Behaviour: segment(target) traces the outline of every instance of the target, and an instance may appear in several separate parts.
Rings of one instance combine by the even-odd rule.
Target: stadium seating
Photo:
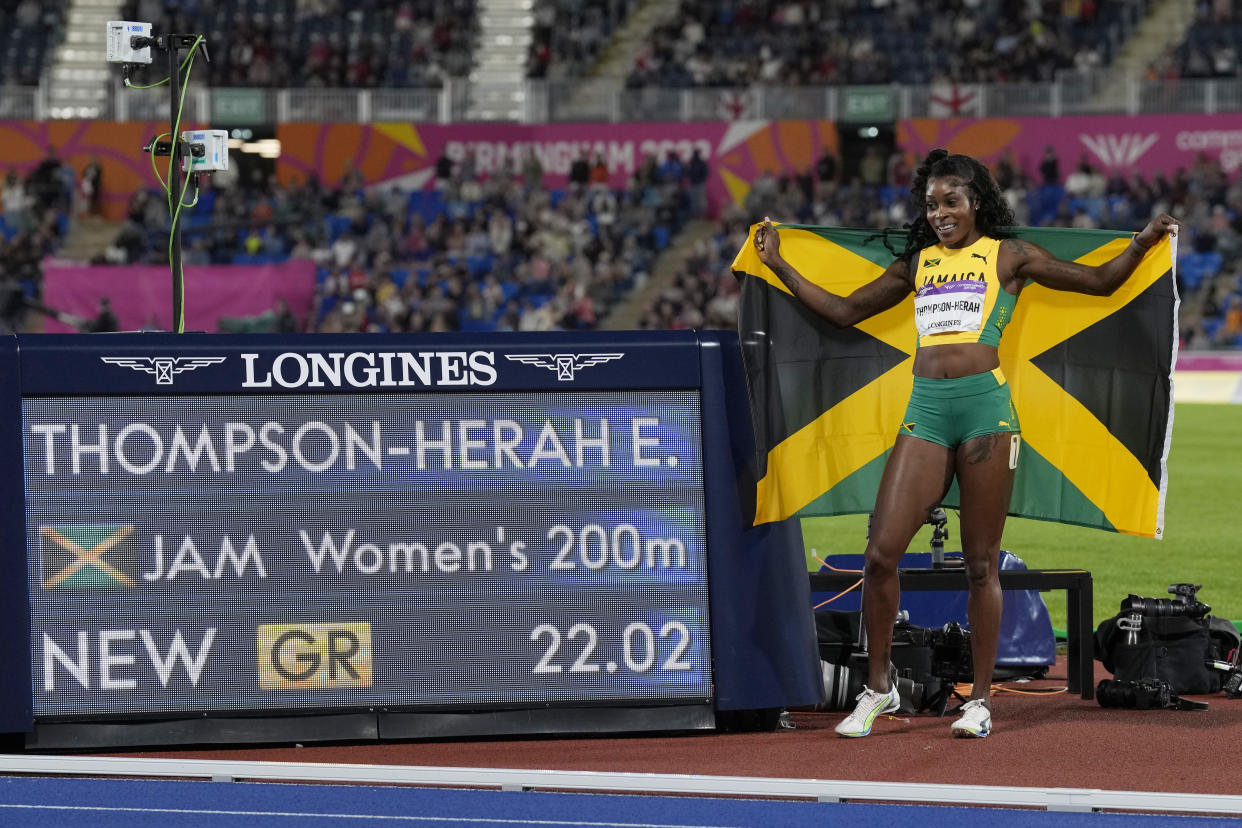
[[[1235,22],[1224,22],[1212,19],[1204,13],[1188,29],[1186,38],[1175,50],[1177,73],[1182,77],[1191,78],[1236,77],[1242,52],[1242,19]]]
[[[601,49],[622,24],[637,4],[637,0],[613,0],[607,3],[585,3],[578,0],[538,0],[534,5],[534,25],[532,29],[532,40],[527,68],[528,76],[536,78],[571,78],[584,76],[597,58]]]
[[[198,1],[166,5],[164,17],[153,22],[157,31],[202,31],[211,47],[211,62],[196,70],[213,86],[238,87],[300,87],[399,88],[440,86],[445,78],[466,76],[471,68],[477,21],[476,0],[362,0],[346,3],[335,0],[220,0],[210,3]],[[123,19],[140,20],[137,0],[130,0],[122,9]],[[153,80],[141,72],[134,77],[138,83]]]
[[[832,84],[928,84],[941,74],[960,82],[996,82],[1051,79],[1057,71],[1074,68],[1085,62],[1104,67],[1111,62],[1123,38],[1141,17],[1150,0],[1117,0],[1109,3],[1037,4],[982,0],[976,3],[884,4],[855,0],[826,4],[808,2],[720,4],[705,0],[681,0],[676,14],[652,33],[651,47],[640,56],[627,80],[630,87],[748,86],[757,81],[771,85]]]
[[[55,47],[61,43],[68,0],[7,0],[0,4],[0,84],[31,86],[37,85],[43,72],[50,66]]]

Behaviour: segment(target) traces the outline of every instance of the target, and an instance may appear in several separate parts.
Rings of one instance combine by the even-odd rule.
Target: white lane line
[[[83,806],[0,803],[0,808],[39,810],[87,812],[105,812],[223,816],[268,816],[290,818],[306,818],[362,820],[376,820],[475,824],[480,823],[514,825],[575,826],[581,828],[735,828],[729,826],[618,822],[549,820],[536,819],[478,818],[442,816],[390,815],[350,814],[305,812],[253,811],[232,810],[149,808],[105,806]]]

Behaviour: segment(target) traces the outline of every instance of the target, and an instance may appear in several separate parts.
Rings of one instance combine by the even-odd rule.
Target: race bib
[[[916,325],[920,336],[951,332],[972,332],[981,330],[987,286],[985,282],[972,280],[955,280],[923,286],[915,296]]]

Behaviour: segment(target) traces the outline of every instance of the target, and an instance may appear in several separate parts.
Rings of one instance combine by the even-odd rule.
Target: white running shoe
[[[983,699],[974,699],[965,703],[960,709],[962,715],[951,726],[951,731],[954,737],[962,737],[983,738],[989,735],[992,726],[989,708]]]
[[[841,736],[854,738],[868,735],[877,716],[898,711],[900,707],[900,700],[896,685],[892,684],[888,693],[882,693],[871,690],[864,685],[863,691],[856,697],[857,704],[853,712],[834,729]]]

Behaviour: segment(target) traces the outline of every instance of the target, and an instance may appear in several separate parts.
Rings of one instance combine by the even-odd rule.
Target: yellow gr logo
[[[257,632],[259,686],[266,690],[368,687],[372,685],[372,658],[371,625],[365,622],[342,623],[271,624],[259,626]]]

